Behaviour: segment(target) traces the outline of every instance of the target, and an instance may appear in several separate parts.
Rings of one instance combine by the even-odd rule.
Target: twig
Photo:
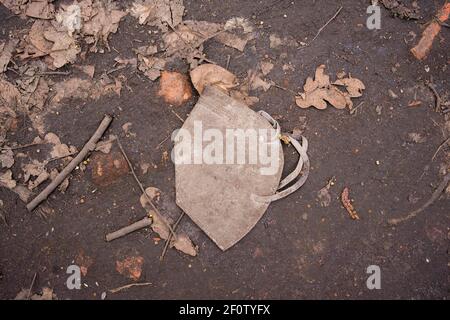
[[[441,106],[441,102],[442,100],[439,94],[436,89],[435,85],[433,83],[429,82],[427,82],[426,85],[428,86],[435,96],[435,110],[436,112],[440,111]]]
[[[69,71],[66,72],[62,71],[48,71],[44,72],[40,72],[36,74],[40,76],[43,75],[69,75],[72,73]]]
[[[171,112],[183,123],[184,123],[184,119],[179,116],[175,111],[171,109]]]
[[[356,107],[351,110],[350,109],[350,114],[352,115],[356,113],[357,109],[363,105],[364,103],[364,101],[363,101],[359,103]]]
[[[450,141],[450,137],[448,138],[442,143],[440,145],[437,149],[432,158],[432,160],[433,162],[436,156],[439,152],[447,143],[448,142]]]
[[[231,55],[228,55],[227,57],[226,68],[224,68],[228,70],[231,58]]]
[[[164,143],[165,142],[171,137],[171,134],[170,134],[162,140],[155,148],[155,150],[159,149]]]
[[[0,150],[14,150],[26,148],[33,146],[40,145],[44,143],[31,143],[29,144],[21,145],[12,147],[8,146],[4,147],[1,147]]]
[[[8,226],[8,223],[6,217],[4,213],[5,211],[2,209],[0,209],[0,217],[2,221],[3,221],[6,226]]]
[[[29,211],[33,210],[55,190],[75,168],[86,156],[89,152],[94,150],[98,141],[103,135],[106,130],[112,121],[112,117],[106,114],[105,116],[97,129],[93,135],[78,154],[56,177],[47,187],[26,206]]]
[[[31,293],[35,282],[37,276],[37,272],[35,272],[31,283],[27,294],[26,300],[29,300],[30,298]]]
[[[153,219],[152,218],[147,216],[140,220],[128,226],[122,228],[114,232],[110,233],[107,234],[105,238],[107,242],[109,242],[116,239],[124,236],[135,231],[149,226],[153,223]]]
[[[163,217],[150,198],[144,188],[142,184],[138,178],[134,170],[133,166],[126,153],[118,137],[117,136],[116,140],[120,149],[122,154],[127,162],[131,172],[135,180],[147,201],[152,207],[157,215],[158,215],[169,230],[171,235],[172,235],[176,236],[172,228]]]
[[[152,283],[148,282],[144,282],[146,283],[133,283],[126,285],[113,289],[109,290],[110,293],[116,293],[120,291],[125,290],[132,287],[139,286],[143,286],[152,285]]]
[[[316,40],[316,39],[320,34],[328,25],[330,23],[337,17],[343,8],[342,5],[331,18],[320,28],[312,40],[311,40],[307,46],[309,46],[313,43],[312,42]]]
[[[66,155],[52,158],[44,161],[45,165],[49,164],[51,162],[62,159],[66,158],[75,154],[76,154],[76,152],[72,152]]]
[[[172,239],[172,234],[169,234],[169,235],[165,243],[165,245],[163,249],[162,253],[160,257],[160,261],[162,261],[163,260],[170,243]],[[175,223],[173,227],[174,232],[175,231],[182,218],[184,217],[185,212],[183,211],[180,215],[176,222]]]
[[[277,82],[276,84],[274,81],[273,86],[277,88],[291,93],[295,95],[298,95],[298,93],[290,89],[277,84]],[[271,81],[273,82],[272,79]]]
[[[441,182],[428,201],[418,209],[413,211],[401,218],[396,218],[388,220],[388,224],[390,225],[394,225],[394,226],[400,223],[408,220],[414,217],[418,214],[423,211],[431,205],[439,198],[441,193],[442,193],[447,186],[450,180],[450,173],[447,173],[444,177],[442,182]]]
[[[129,66],[125,65],[122,65],[122,66],[117,67],[110,70],[106,72],[106,75],[108,75],[117,71],[119,71]]]

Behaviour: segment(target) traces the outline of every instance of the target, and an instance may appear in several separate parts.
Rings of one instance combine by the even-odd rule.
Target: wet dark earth
[[[116,261],[131,255],[142,256],[144,260],[140,281],[153,284],[108,294],[107,299],[402,299],[447,299],[449,295],[449,222],[450,202],[444,195],[418,216],[395,227],[387,225],[388,219],[402,216],[427,201],[442,179],[443,151],[431,159],[444,138],[442,131],[444,117],[434,111],[435,96],[423,83],[431,79],[442,96],[449,91],[450,32],[444,27],[427,60],[417,62],[408,50],[418,41],[411,41],[411,31],[419,37],[424,23],[430,20],[443,1],[418,1],[422,18],[416,21],[399,19],[382,8],[380,31],[366,29],[366,9],[371,1],[185,1],[186,19],[224,22],[234,16],[246,17],[257,26],[258,37],[250,42],[243,53],[211,41],[206,42],[204,51],[211,60],[222,66],[226,65],[230,55],[229,70],[238,76],[244,74],[265,58],[275,64],[270,79],[296,92],[319,65],[324,64],[332,76],[343,69],[363,81],[367,88],[354,105],[360,105],[354,114],[329,107],[325,110],[300,109],[289,92],[275,87],[257,94],[260,100],[252,109],[262,109],[275,116],[285,131],[292,131],[306,117],[307,123],[304,135],[308,138],[311,173],[305,185],[289,197],[272,204],[254,229],[242,240],[224,253],[185,215],[178,229],[187,232],[199,249],[198,257],[189,257],[171,248],[160,262],[164,241],[155,241],[155,234],[146,229],[109,243],[104,240],[105,234],[142,218],[146,214],[139,202],[140,191],[131,174],[123,175],[108,186],[98,186],[92,180],[92,169],[88,163],[86,171],[75,170],[66,193],[55,193],[44,202],[45,218],[37,211],[30,213],[17,195],[4,188],[0,188],[8,225],[0,223],[0,299],[13,299],[22,288],[28,288],[37,273],[34,288],[51,287],[59,299],[100,299],[102,292],[133,282],[116,271]],[[170,139],[158,146],[174,130],[182,125],[171,109],[185,119],[199,98],[195,95],[185,106],[171,108],[157,94],[159,84],[124,68],[130,90],[122,90],[121,97],[105,96],[97,100],[71,100],[46,118],[47,131],[55,132],[64,142],[80,149],[93,133],[105,113],[113,114],[114,121],[106,134],[118,134],[143,184],[159,188],[162,194],[157,207],[175,221],[181,212],[175,203],[174,165],[162,157],[173,148]],[[124,57],[132,57],[137,38],[149,45],[151,38],[146,31],[151,27],[137,25],[128,15],[121,23],[119,31],[111,36],[110,44]],[[269,36],[273,33],[307,43],[340,6],[344,7],[338,17],[327,26],[310,46],[303,49],[286,46],[269,48]],[[66,268],[75,262],[81,252],[92,259],[80,290],[68,290]],[[102,54],[88,55],[84,64],[95,64],[99,74],[112,68],[117,52],[113,50]],[[0,6],[1,39],[23,22]],[[347,186],[361,220],[352,220],[340,202],[340,193]],[[366,285],[369,265],[379,265],[381,274],[381,289],[369,290]],[[330,189],[332,200],[328,207],[321,206],[316,195],[333,176],[337,181]],[[10,141],[31,141],[36,134],[26,130],[30,120],[23,118],[24,129],[9,137]],[[292,171],[297,160],[293,147],[285,147],[285,173]],[[426,138],[423,143],[412,142],[407,136],[417,132]],[[172,66],[173,70],[187,73],[188,65],[181,63]],[[145,175],[139,168],[142,163],[154,164]],[[130,134],[125,136],[121,126],[131,121]],[[413,100],[421,100],[422,104],[416,108],[407,106]],[[293,70],[282,71],[283,64],[292,64]],[[390,89],[399,96],[395,99],[388,93]],[[26,150],[30,156],[36,156],[35,150]]]

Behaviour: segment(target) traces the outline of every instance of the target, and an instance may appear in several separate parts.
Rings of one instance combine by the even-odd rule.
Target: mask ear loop
[[[302,136],[302,143],[293,138],[289,133],[284,135],[289,137],[289,141],[294,147],[299,154],[299,160],[296,167],[293,172],[292,172],[281,181],[277,190],[279,190],[286,186],[290,183],[300,175],[302,169],[304,169],[303,175],[291,186],[281,191],[277,191],[275,194],[266,196],[261,196],[253,194],[251,196],[252,199],[258,202],[269,203],[283,198],[291,194],[299,189],[306,181],[309,175],[310,166],[310,162],[307,153],[308,146],[308,142],[306,138]],[[278,138],[281,137],[281,130],[279,125],[277,121],[270,116],[267,112],[263,111],[259,111],[258,113],[267,120],[274,128],[277,132]]]

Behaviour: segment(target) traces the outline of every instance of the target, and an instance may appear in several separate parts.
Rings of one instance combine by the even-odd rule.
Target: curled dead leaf
[[[170,234],[170,231],[168,227],[168,223],[167,219],[159,214],[153,210],[151,206],[148,202],[144,194],[142,194],[140,198],[140,202],[142,206],[153,218],[153,222],[151,226],[152,230],[159,235],[161,239],[167,240]],[[186,235],[177,231],[177,235],[176,239],[172,237],[170,247],[174,247],[178,250],[184,253],[192,256],[196,256],[198,252],[197,248],[194,245],[187,235]],[[160,194],[160,190],[153,187],[149,187],[145,190],[149,198],[153,201],[159,198]]]
[[[206,86],[210,85],[218,87],[223,90],[226,91],[236,86],[236,78],[234,74],[223,68],[214,64],[203,64],[190,71],[191,80],[196,90],[201,94]]]

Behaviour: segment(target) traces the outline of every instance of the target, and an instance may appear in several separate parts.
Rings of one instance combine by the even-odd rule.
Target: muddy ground
[[[369,0],[332,1],[185,1],[187,19],[224,22],[232,16],[248,17],[256,26],[265,21],[257,38],[248,44],[244,54],[212,41],[206,42],[204,52],[219,65],[225,66],[230,55],[229,70],[238,75],[254,67],[264,58],[276,64],[270,78],[291,90],[298,90],[319,64],[326,64],[330,74],[344,70],[364,81],[367,89],[354,105],[364,102],[355,114],[329,107],[325,110],[300,109],[289,92],[276,88],[257,94],[260,100],[252,109],[262,109],[277,117],[283,129],[289,131],[297,127],[303,115],[307,118],[306,136],[309,141],[309,155],[312,166],[308,181],[298,192],[271,205],[259,223],[243,240],[224,253],[186,217],[181,221],[180,230],[187,232],[199,249],[198,257],[190,257],[171,249],[163,261],[158,260],[165,242],[155,243],[151,230],[140,231],[110,243],[104,241],[105,234],[139,219],[146,215],[139,202],[140,191],[129,173],[108,186],[102,187],[93,183],[89,163],[86,171],[75,170],[66,193],[54,193],[44,204],[50,213],[44,218],[36,212],[30,213],[16,195],[5,188],[0,188],[8,225],[0,223],[0,299],[11,299],[23,288],[28,288],[36,272],[35,288],[51,287],[59,299],[100,299],[101,292],[133,282],[116,271],[116,261],[130,255],[138,255],[144,258],[141,282],[152,282],[150,286],[132,288],[115,294],[108,293],[107,299],[218,299],[445,299],[449,297],[449,200],[443,196],[420,215],[396,227],[386,225],[389,218],[398,217],[418,207],[428,199],[441,180],[439,171],[444,160],[444,152],[440,152],[432,162],[432,156],[444,139],[441,128],[445,118],[434,110],[434,95],[423,83],[432,78],[437,90],[443,95],[449,90],[450,32],[444,28],[429,57],[421,62],[414,60],[409,51],[416,41],[409,41],[410,31],[420,35],[424,22],[429,21],[443,1],[419,1],[422,18],[417,21],[402,20],[383,9],[381,30],[368,30],[365,25]],[[174,164],[162,161],[163,152],[172,150],[170,139],[155,149],[181,122],[157,94],[159,81],[153,82],[129,69],[123,69],[130,90],[123,90],[121,96],[104,96],[97,101],[83,100],[66,101],[60,109],[46,118],[47,131],[55,132],[65,143],[81,148],[94,131],[105,113],[115,115],[108,133],[118,134],[144,185],[161,188],[160,209],[174,219],[182,212],[175,206]],[[148,26],[139,26],[128,16],[121,22],[119,31],[111,36],[110,43],[122,56],[132,57],[137,38],[149,44]],[[341,4],[343,8],[339,16],[327,26],[311,46],[301,50],[290,47],[269,48],[269,35],[273,33],[303,41],[312,38]],[[73,263],[80,251],[93,259],[79,291],[66,288],[66,268]],[[111,69],[118,52],[88,55],[86,64],[95,64],[98,74]],[[9,31],[22,26],[24,22],[0,5],[1,37],[5,38]],[[348,187],[361,220],[352,220],[339,201],[343,187]],[[369,290],[366,286],[368,265],[378,265],[381,269],[381,290]],[[31,122],[25,117],[20,128],[7,139],[20,143],[33,140],[37,133],[26,130]],[[334,176],[337,182],[330,189],[332,200],[329,207],[320,207],[316,193]],[[291,147],[285,147],[285,173],[293,169],[297,159]],[[187,104],[174,109],[180,117],[186,118],[199,97],[195,95]],[[420,133],[427,139],[422,144],[408,140],[408,133]],[[144,162],[157,164],[143,175],[138,166]],[[124,136],[121,126],[128,122],[132,123],[130,129],[135,135]],[[172,66],[173,71],[187,72],[188,65],[182,63]],[[290,62],[296,70],[284,72],[280,66]],[[423,101],[419,107],[407,107],[414,98]],[[389,88],[399,96],[396,100],[388,94]],[[27,152],[31,158],[37,155],[30,148]],[[53,76],[56,82],[65,76]]]

